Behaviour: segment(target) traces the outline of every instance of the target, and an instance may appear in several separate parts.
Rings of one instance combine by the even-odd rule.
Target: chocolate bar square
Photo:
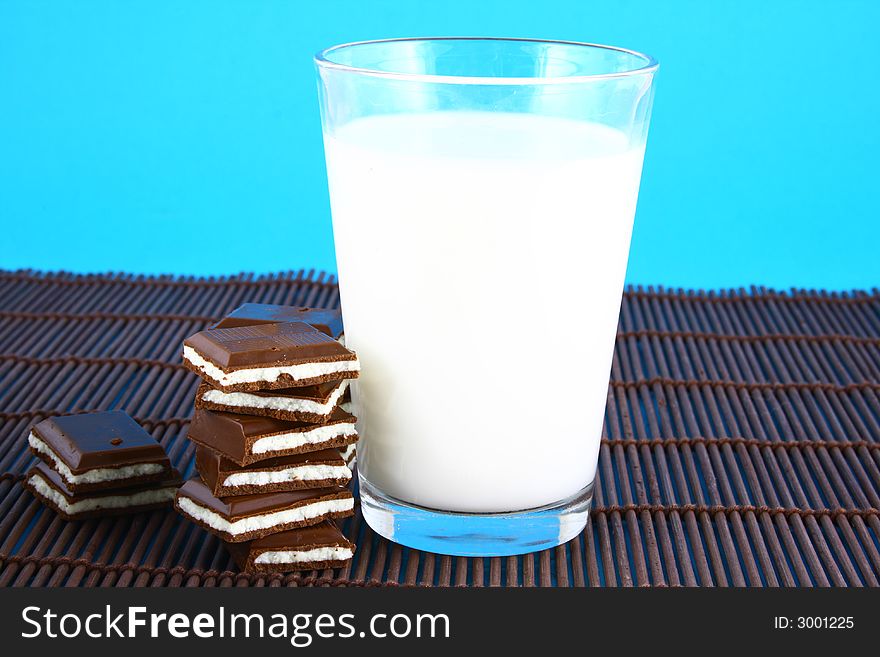
[[[219,497],[314,488],[323,488],[348,485],[353,474],[337,448],[267,459],[245,467],[239,466],[216,452],[201,445],[196,448],[196,468],[202,480],[215,496]]]
[[[59,474],[68,490],[75,493],[130,486],[168,479],[173,471],[168,457],[160,444],[128,415],[121,411],[109,411],[48,418],[34,425],[28,438],[31,451]]]
[[[353,515],[354,501],[351,491],[344,487],[333,487],[217,498],[200,478],[194,478],[187,481],[177,492],[175,507],[180,513],[206,530],[231,543],[253,540],[278,532],[317,524],[329,518],[340,518]]]
[[[314,308],[310,307],[255,303],[244,303],[215,324],[210,328],[230,328],[268,323],[295,322],[305,322],[329,336],[338,340],[344,333],[341,311],[337,309]]]
[[[337,380],[309,386],[274,390],[243,392],[227,392],[214,388],[207,384],[202,384],[196,393],[195,407],[210,410],[271,417],[282,420],[316,423],[325,422],[336,407],[340,406],[349,385],[349,380]]]
[[[359,371],[359,363],[356,355],[332,338],[303,322],[291,322],[204,330],[186,339],[183,348],[183,361],[186,366],[214,386],[226,392],[269,390],[318,384],[334,380],[357,378]]]
[[[319,524],[308,527],[272,534],[246,543],[227,543],[226,546],[239,568],[244,572],[257,573],[287,572],[301,570],[319,570],[343,567],[354,555],[355,545],[347,539],[332,521],[324,521]]]
[[[170,506],[181,481],[179,474],[172,470],[163,481],[142,484],[120,489],[105,489],[82,493],[74,493],[68,489],[58,472],[52,469],[45,463],[40,462],[29,471],[22,485],[45,505],[52,509],[65,520],[73,520],[141,512]]]
[[[190,424],[188,438],[197,444],[210,448],[240,466],[246,466],[265,459],[331,448],[343,447],[358,440],[354,418],[337,407],[324,423],[319,425],[301,422],[291,422],[265,417],[219,412],[197,409]]]

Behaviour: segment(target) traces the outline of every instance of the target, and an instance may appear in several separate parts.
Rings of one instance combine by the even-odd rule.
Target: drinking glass
[[[452,555],[503,556],[549,548],[573,538],[585,527],[592,498],[616,328],[658,64],[651,57],[625,49],[574,42],[484,38],[414,38],[345,44],[318,53],[316,63],[341,300],[347,345],[359,354],[362,370],[351,391],[360,434],[357,459],[363,518],[381,535],[410,547]]]

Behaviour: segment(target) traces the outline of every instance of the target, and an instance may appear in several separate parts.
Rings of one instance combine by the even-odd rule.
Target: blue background
[[[321,47],[353,40],[412,35],[487,35],[555,38],[610,43],[648,52],[660,60],[661,68],[628,275],[629,282],[705,287],[759,283],[780,287],[866,287],[879,284],[877,203],[880,100],[879,2],[687,1],[393,1],[343,0],[316,2],[252,0],[67,2],[0,1],[0,267],[207,274],[312,268],[335,270],[312,57]]]

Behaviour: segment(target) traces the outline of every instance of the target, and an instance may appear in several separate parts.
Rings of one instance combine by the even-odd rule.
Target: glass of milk
[[[346,343],[359,354],[363,373],[353,384],[354,409],[361,437],[357,457],[363,515],[372,528],[385,537],[411,547],[452,555],[497,556],[531,552],[568,542],[585,528],[594,486],[611,362],[652,102],[656,62],[650,57],[624,49],[580,43],[491,38],[418,38],[356,43],[329,48],[316,56],[326,159]]]

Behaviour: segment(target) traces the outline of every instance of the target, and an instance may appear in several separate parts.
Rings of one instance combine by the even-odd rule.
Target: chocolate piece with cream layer
[[[244,572],[257,573],[285,572],[307,570],[319,570],[344,567],[354,555],[355,545],[347,539],[333,522],[325,521],[317,525],[273,534],[246,543],[227,543],[226,546],[239,568]]]
[[[337,341],[304,322],[292,322],[205,330],[191,336],[183,342],[183,364],[215,387],[227,392],[270,390],[311,385],[343,379],[357,378],[360,367],[356,354],[343,346]]]
[[[203,446],[197,446],[195,460],[196,468],[202,480],[215,496],[219,497],[337,486],[345,486],[350,482],[352,473],[338,449],[328,449],[264,460],[248,466],[241,467],[216,452]]]
[[[188,438],[197,444],[205,446],[219,453],[240,466],[246,466],[265,459],[331,448],[344,447],[358,440],[354,418],[337,407],[324,424],[317,425],[301,422],[289,422],[266,417],[210,411],[203,409],[197,409],[189,427]]]
[[[252,540],[278,532],[313,525],[330,518],[340,518],[353,515],[354,501],[351,491],[344,487],[334,487],[217,498],[200,478],[194,478],[187,481],[177,492],[175,507],[182,515],[228,542],[240,542]]]
[[[207,384],[202,384],[196,393],[195,404],[196,408],[252,415],[266,416],[282,420],[316,423],[324,423],[336,407],[340,406],[346,395],[349,383],[346,379],[308,386],[274,390],[243,392],[227,392],[214,388]]]
[[[34,426],[27,438],[31,451],[59,474],[67,490],[76,493],[133,486],[171,478],[172,468],[169,459],[161,445],[127,414],[121,411],[108,411],[47,418]]]
[[[82,493],[74,493],[67,488],[64,481],[56,470],[41,462],[29,471],[22,485],[41,502],[52,509],[65,520],[75,520],[141,512],[170,506],[181,481],[179,474],[172,469],[165,480],[117,489],[105,489]]]

